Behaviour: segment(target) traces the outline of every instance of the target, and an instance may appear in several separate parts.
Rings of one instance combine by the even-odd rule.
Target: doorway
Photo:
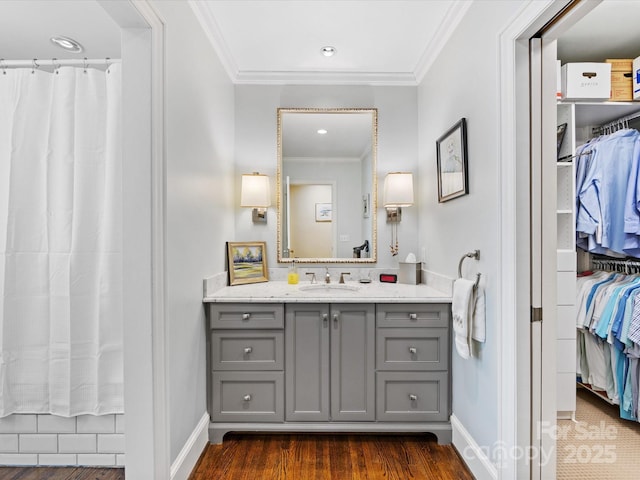
[[[579,478],[589,471],[589,462],[594,470],[603,464],[611,468],[615,446],[612,438],[589,445],[583,438],[566,445],[564,426],[557,418],[575,418],[576,406],[576,341],[575,336],[576,296],[576,272],[583,263],[576,254],[575,237],[575,195],[571,190],[576,161],[573,157],[576,141],[569,149],[568,161],[558,162],[557,129],[560,116],[570,114],[569,127],[588,129],[628,108],[637,111],[640,107],[621,103],[586,105],[583,101],[557,102],[557,58],[564,63],[581,62],[604,62],[606,58],[632,58],[638,54],[620,47],[601,52],[598,31],[611,38],[612,22],[608,12],[620,2],[605,0],[601,2],[578,1],[569,3],[564,11],[536,33],[530,41],[531,97],[531,153],[530,160],[532,181],[531,204],[532,220],[531,224],[532,306],[542,308],[541,322],[534,321],[531,326],[531,443],[542,453],[551,452],[547,461],[532,463],[531,478]],[[570,54],[577,27],[583,22],[590,22],[590,44],[581,43],[582,52]],[[616,36],[617,44],[636,43],[622,33],[623,27],[617,23]],[[559,468],[571,463],[587,468],[580,473],[572,467],[570,477],[560,475],[568,470]],[[590,118],[581,124],[576,121],[581,111]],[[564,198],[564,183],[568,184],[570,194]],[[595,451],[599,449],[608,454],[599,458]],[[584,405],[584,399],[580,394],[577,401]],[[568,200],[569,208],[563,207],[563,200]],[[603,109],[612,111],[601,116]],[[573,131],[572,138],[581,137]],[[599,27],[594,28],[594,17]]]

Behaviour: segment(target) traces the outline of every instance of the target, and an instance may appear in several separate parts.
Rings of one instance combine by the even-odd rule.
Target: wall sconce
[[[255,172],[253,174],[242,174],[241,193],[241,207],[248,207],[253,208],[252,215],[252,219],[254,223],[267,223],[266,208],[271,205],[271,201],[269,176]]]
[[[401,221],[402,207],[412,206],[414,202],[413,185],[413,178],[412,173],[406,172],[390,172],[385,178],[383,190],[384,206],[387,212],[387,222],[392,224],[392,231],[391,252],[393,256],[397,255],[398,249],[397,224]]]

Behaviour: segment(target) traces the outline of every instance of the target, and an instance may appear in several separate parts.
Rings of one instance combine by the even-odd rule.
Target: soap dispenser
[[[288,284],[298,284],[299,280],[299,276],[295,259],[293,259],[290,265],[288,275]]]

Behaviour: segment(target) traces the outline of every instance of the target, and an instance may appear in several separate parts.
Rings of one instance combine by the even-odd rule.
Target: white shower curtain
[[[7,69],[0,72],[0,417],[15,413],[49,413],[64,416],[123,413],[122,280],[121,77],[119,63],[104,70],[62,67],[55,73],[29,69]]]

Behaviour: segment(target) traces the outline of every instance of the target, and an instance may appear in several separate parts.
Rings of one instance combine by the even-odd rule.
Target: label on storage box
[[[569,63],[562,66],[562,90],[563,98],[568,99],[592,99],[609,100],[611,92],[611,64],[605,62],[601,63]]]

